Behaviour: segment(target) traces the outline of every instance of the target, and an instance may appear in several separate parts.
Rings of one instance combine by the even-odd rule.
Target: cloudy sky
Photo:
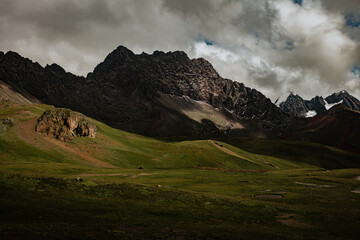
[[[56,62],[67,70],[78,75],[86,75],[114,49],[119,45],[125,46],[136,53],[146,52],[151,53],[155,50],[169,51],[184,50],[191,58],[203,57],[212,63],[217,71],[224,77],[244,83],[248,86],[259,90],[274,101],[279,97],[285,98],[289,91],[293,91],[308,99],[315,95],[326,95],[343,89],[360,98],[360,0],[188,0],[28,0],[0,0],[0,51],[15,51],[43,65]]]

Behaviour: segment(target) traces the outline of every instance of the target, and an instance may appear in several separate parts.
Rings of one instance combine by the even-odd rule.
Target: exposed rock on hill
[[[11,126],[9,127],[13,126],[14,122],[14,120],[10,118],[3,118],[5,119],[0,119],[0,134],[1,134],[6,131],[6,126]]]
[[[83,115],[79,113],[74,112],[68,109],[56,109],[54,110],[46,110],[43,114],[38,120],[36,127],[36,131],[57,139],[63,141],[70,141],[77,137],[88,137],[95,138],[96,134],[96,126],[87,118]]]

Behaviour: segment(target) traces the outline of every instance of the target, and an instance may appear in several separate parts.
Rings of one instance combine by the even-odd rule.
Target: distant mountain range
[[[343,90],[339,92],[330,95],[324,99],[323,97],[319,96],[314,97],[310,100],[305,100],[298,95],[292,92],[290,94],[287,98],[285,102],[280,103],[279,107],[286,112],[293,114],[299,117],[313,117],[324,112],[334,106],[341,103],[346,107],[352,110],[360,111],[360,101],[352,95],[350,95],[347,91]]]
[[[55,63],[44,67],[14,52],[0,53],[0,96],[22,104],[33,103],[43,103],[75,110],[119,129],[149,136],[164,137],[218,138],[225,137],[266,138],[278,138],[317,142],[354,151],[360,149],[358,125],[360,121],[359,100],[344,91],[325,97],[316,97],[308,101],[293,93],[278,107],[257,90],[248,88],[244,84],[223,78],[219,75],[209,62],[202,58],[192,60],[183,52],[179,51],[165,53],[157,50],[152,54],[135,54],[124,46],[120,46],[112,52],[94,70],[84,78],[67,72]],[[342,102],[340,110],[332,111],[330,107]],[[331,131],[334,126],[340,131]]]

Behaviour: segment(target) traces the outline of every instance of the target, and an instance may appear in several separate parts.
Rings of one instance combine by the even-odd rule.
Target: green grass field
[[[360,174],[360,155],[317,144],[260,139],[256,140],[228,139],[177,141],[158,140],[114,129],[96,121],[97,135],[96,139],[78,138],[73,142],[65,143],[40,135],[34,131],[35,121],[44,111],[53,107],[45,105],[22,105],[9,104],[0,106],[0,119],[9,118],[14,119],[14,125],[0,125],[0,239],[360,239],[360,193],[360,181],[356,179]],[[84,181],[76,181],[77,176]]]

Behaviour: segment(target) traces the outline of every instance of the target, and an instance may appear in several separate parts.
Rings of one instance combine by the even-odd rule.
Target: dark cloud
[[[182,50],[188,53],[190,57],[205,57],[212,63],[222,76],[243,82],[250,87],[255,87],[274,100],[282,94],[292,90],[306,98],[317,94],[324,95],[342,89],[348,89],[350,93],[360,96],[360,76],[352,71],[355,66],[360,66],[360,31],[357,25],[360,14],[360,5],[357,0],[306,0],[302,1],[284,0],[263,0],[259,1],[245,0],[152,0],[90,0],[86,1],[76,0],[1,0],[0,5],[0,51],[13,50],[42,64],[56,62],[69,71],[83,75],[92,70],[105,56],[119,45],[124,45],[137,53],[158,50],[169,51]]]

